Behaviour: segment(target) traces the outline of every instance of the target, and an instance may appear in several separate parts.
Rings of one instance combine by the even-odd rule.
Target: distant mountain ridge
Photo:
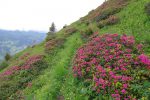
[[[0,61],[1,61],[6,53],[9,53],[13,55],[14,54],[24,49],[28,46],[29,46],[39,43],[45,39],[46,35],[47,34],[43,32],[29,31],[23,31],[17,30],[13,31],[0,29]]]

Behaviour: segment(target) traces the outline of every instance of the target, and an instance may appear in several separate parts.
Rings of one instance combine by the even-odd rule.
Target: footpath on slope
[[[67,38],[66,42],[64,44],[63,48],[60,49],[53,57],[49,56],[47,59],[49,63],[48,63],[50,67],[44,71],[43,75],[40,75],[38,79],[34,82],[33,81],[33,86],[31,90],[29,89],[31,88],[24,90],[28,93],[26,94],[31,94],[26,97],[28,97],[27,99],[29,100],[35,98],[33,99],[40,100],[55,100],[59,94],[59,92],[62,86],[64,81],[65,75],[67,75],[69,71],[68,68],[71,66],[69,66],[74,55],[74,54],[78,48],[82,43],[82,42],[81,38],[80,33],[74,33],[74,34]],[[35,86],[34,85],[35,82],[35,85],[37,81],[38,83],[38,88]]]

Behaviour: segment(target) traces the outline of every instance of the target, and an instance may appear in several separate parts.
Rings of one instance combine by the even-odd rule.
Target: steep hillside
[[[0,30],[0,60],[2,60],[5,54],[8,53],[13,54],[11,55],[15,54],[20,51],[24,49],[28,46],[29,46],[39,43],[44,40],[44,39],[46,36],[46,34],[41,32],[40,34],[40,32],[30,31],[12,31],[4,30]]]
[[[87,16],[83,17],[79,20],[68,26],[64,28],[55,34],[49,33],[47,37],[44,42],[32,48],[28,48],[21,52],[17,54],[7,62],[8,66],[0,71],[0,100],[20,100],[24,99],[29,100],[150,100],[150,39],[149,35],[150,31],[150,4],[149,0],[108,0],[96,9],[91,11]]]

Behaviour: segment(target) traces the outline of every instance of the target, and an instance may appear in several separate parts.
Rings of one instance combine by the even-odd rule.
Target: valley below
[[[17,53],[22,50],[23,50],[29,46],[32,46],[41,42],[45,39],[46,35],[46,33],[31,31],[12,31],[4,30],[0,30],[0,61],[2,61],[3,60],[5,55],[7,54],[5,53],[8,53],[12,55],[16,54]]]

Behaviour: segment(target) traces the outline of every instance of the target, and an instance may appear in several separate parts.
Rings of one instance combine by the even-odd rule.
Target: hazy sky
[[[4,29],[17,30],[15,29],[22,30],[31,30],[44,31],[48,31],[49,27],[53,21],[54,23],[55,21],[56,27],[57,29],[61,29],[64,24],[69,24],[77,20],[81,17],[86,15],[87,13],[93,9],[97,8],[104,0],[0,0],[0,29]]]

